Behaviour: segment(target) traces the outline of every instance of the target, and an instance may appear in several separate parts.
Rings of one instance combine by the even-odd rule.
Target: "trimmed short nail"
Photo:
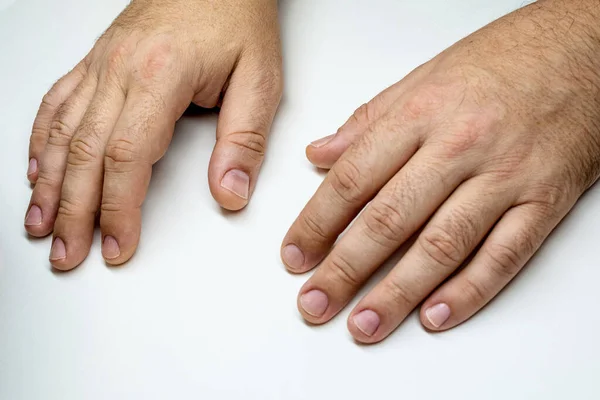
[[[311,146],[318,148],[323,146],[330,142],[335,136],[335,134],[334,134],[327,136],[317,140],[310,143]]]
[[[102,248],[102,254],[105,259],[109,260],[117,258],[120,254],[120,250],[119,245],[115,238],[111,236],[106,236],[103,241]]]
[[[304,265],[305,259],[303,252],[294,244],[288,244],[283,248],[282,253],[282,257],[285,264],[292,269],[299,270]]]
[[[325,312],[328,306],[328,298],[326,294],[319,290],[312,290],[300,296],[300,304],[304,311],[309,314],[315,317],[321,317]]]
[[[66,250],[64,242],[58,237],[54,239],[51,250],[50,255],[50,260],[54,261],[56,260],[60,260],[66,258]]]
[[[27,173],[28,176],[33,174],[37,172],[38,166],[37,160],[35,158],[31,158],[29,162]]]
[[[380,325],[380,319],[377,313],[371,310],[364,310],[359,313],[353,317],[353,322],[361,332],[368,336],[372,336]]]
[[[227,172],[222,179],[221,184],[222,187],[232,192],[238,196],[244,199],[248,199],[250,178],[246,173],[240,170],[234,169]]]
[[[26,215],[25,220],[25,225],[28,226],[38,226],[42,224],[42,214],[41,210],[38,206],[34,205],[32,205]]]
[[[440,303],[429,308],[425,311],[425,314],[430,323],[435,327],[438,328],[444,324],[448,319],[450,317],[451,311],[448,305],[444,303]]]

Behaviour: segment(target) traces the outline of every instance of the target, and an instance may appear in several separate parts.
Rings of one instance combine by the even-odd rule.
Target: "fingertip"
[[[305,257],[303,251],[296,245],[291,243],[286,245],[282,246],[280,253],[281,259],[284,265],[288,271],[292,273],[299,274],[306,272],[308,269],[304,267],[305,263]]]
[[[325,169],[330,169],[336,160],[331,160],[327,153],[322,150],[311,145],[308,145],[305,150],[306,157],[311,164],[318,168]]]
[[[51,233],[53,225],[53,221],[48,221],[48,218],[45,217],[41,207],[35,204],[31,204],[25,216],[24,223],[24,227],[27,233],[32,236],[38,238],[44,237]]]
[[[103,258],[108,265],[115,266],[121,265],[129,261],[133,256],[137,250],[139,244],[141,232],[141,212],[139,209],[132,212],[125,213],[121,211],[106,211],[100,215],[100,225],[102,233],[102,238],[101,250]]]
[[[68,271],[73,269],[79,265],[83,260],[75,261],[75,262],[71,259],[69,259],[67,252],[67,247],[64,241],[59,237],[55,237],[53,240],[49,256],[49,260],[53,268],[62,271]]]

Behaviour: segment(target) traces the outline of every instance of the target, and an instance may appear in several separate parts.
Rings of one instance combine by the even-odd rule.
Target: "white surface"
[[[279,261],[279,244],[288,227],[323,178],[304,159],[304,145],[311,140],[333,132],[357,106],[466,34],[522,4],[522,0],[362,0],[281,0],[287,90],[274,129],[267,161],[250,208],[238,214],[222,213],[210,196],[206,181],[207,165],[214,138],[215,117],[189,118],[181,122],[168,155],[157,165],[144,211],[142,242],[135,258],[122,268],[108,268],[101,260],[98,236],[87,262],[69,274],[51,272],[47,259],[51,239],[30,240],[21,226],[31,190],[26,180],[28,134],[40,99],[56,78],[75,65],[125,4],[126,0],[18,0],[10,7],[0,10],[0,264],[0,400],[39,399],[348,399],[600,399],[600,350],[600,304],[598,246],[600,231],[600,187],[596,186],[580,202],[518,279],[478,316],[458,328],[443,334],[426,334],[414,314],[382,345],[357,346],[344,328],[349,308],[331,323],[315,329],[303,323],[295,308],[296,293],[306,278],[287,275]]]

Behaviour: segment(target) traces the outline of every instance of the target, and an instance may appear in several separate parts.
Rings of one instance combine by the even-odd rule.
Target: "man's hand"
[[[359,109],[334,136],[321,139],[307,148],[308,159],[321,168],[331,168],[323,183],[296,220],[282,243],[282,258],[290,271],[300,273],[321,264],[299,293],[298,308],[305,319],[317,325],[331,320],[352,298],[369,277],[397,249],[416,233],[415,242],[391,272],[359,302],[348,318],[348,329],[359,342],[372,343],[386,338],[422,300],[421,321],[430,330],[445,330],[464,322],[492,299],[520,270],[581,195],[598,178],[600,166],[600,8],[597,1],[546,1],[538,2],[498,20],[446,50]],[[473,254],[473,258],[455,275],[456,270]],[[333,245],[356,216],[348,231]]]
[[[33,237],[54,233],[50,259],[54,267],[64,270],[72,269],[84,260],[91,246],[96,214],[100,211],[103,256],[109,264],[122,264],[133,255],[140,238],[142,205],[150,179],[153,164],[163,156],[170,142],[176,122],[191,102],[208,109],[222,104],[218,123],[216,143],[209,167],[209,183],[212,194],[225,209],[238,210],[246,205],[255,185],[264,155],[268,133],[281,96],[282,87],[280,47],[276,0],[225,0],[214,2],[203,0],[134,0],[98,41],[89,54],[69,73],[57,82],[44,98],[35,121],[30,145],[28,177],[35,186],[25,220],[25,228]]]

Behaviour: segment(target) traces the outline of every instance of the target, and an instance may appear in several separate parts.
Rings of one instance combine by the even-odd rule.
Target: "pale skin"
[[[304,319],[315,324],[326,323],[339,313],[387,258],[413,237],[414,241],[400,261],[350,312],[347,328],[358,342],[373,343],[383,340],[422,302],[420,317],[424,327],[434,331],[447,330],[469,319],[495,296],[518,273],[580,197],[598,178],[600,167],[600,6],[596,0],[543,0],[504,17],[459,42],[359,108],[335,135],[317,141],[306,148],[311,163],[330,172],[282,241],[282,259],[289,271],[299,274],[318,267],[300,291],[297,305]],[[166,46],[159,27],[169,26],[169,16],[183,8],[181,1],[137,1],[129,8],[144,3],[152,14],[130,12],[127,26],[139,26],[142,33],[129,29],[100,40],[84,65],[86,69],[66,76],[57,84],[40,109],[32,137],[30,159],[43,160],[28,176],[36,184],[26,222],[28,232],[38,237],[54,232],[53,251],[60,237],[65,257],[50,259],[55,268],[73,269],[89,252],[96,211],[100,211],[104,258],[112,265],[130,259],[140,238],[140,211],[152,165],[165,153],[175,122],[192,99],[202,106],[215,106],[221,93],[225,93],[209,181],[215,199],[225,208],[240,209],[247,203],[263,156],[249,145],[232,144],[227,138],[266,138],[281,92],[279,46],[274,1],[238,2],[188,2],[213,17],[212,36],[205,46],[216,54],[195,61],[197,54],[172,37]],[[239,62],[233,63],[219,51],[229,18],[240,18],[235,23],[243,32],[243,46],[228,36]],[[231,168],[249,174],[248,195],[239,197],[219,183]],[[181,51],[169,61],[156,62],[152,50],[161,54],[174,46]],[[266,56],[274,62],[242,64],[245,54]],[[271,17],[272,23],[253,24],[239,15]],[[55,133],[57,114],[66,127],[74,127],[72,134]],[[31,204],[41,208],[40,224],[31,224]],[[94,90],[82,85],[94,64]],[[241,67],[255,83],[235,80]],[[127,51],[132,36],[145,45]],[[121,248],[118,257],[109,257],[113,241]],[[87,148],[78,143],[90,135],[95,139]],[[227,13],[237,7],[247,7],[246,13]],[[170,68],[172,81],[159,79]],[[213,61],[203,68],[192,68],[207,59]],[[99,83],[108,81],[127,94]],[[212,77],[209,85],[198,69]],[[164,112],[164,122],[151,117]]]

